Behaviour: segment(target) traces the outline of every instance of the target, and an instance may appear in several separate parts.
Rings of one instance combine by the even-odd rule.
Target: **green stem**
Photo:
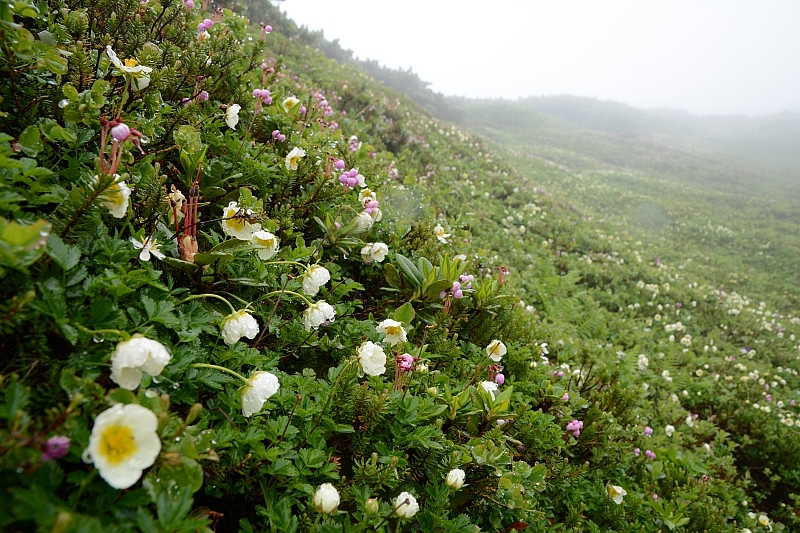
[[[88,334],[97,335],[112,334],[121,337],[125,340],[130,340],[131,336],[128,332],[112,329],[105,329],[93,330],[85,327],[78,323],[73,323],[75,327],[84,333]]]
[[[267,265],[288,264],[294,264],[299,266],[303,268],[307,268],[307,265],[304,264],[296,261],[284,260],[280,260],[282,261],[271,261],[262,263],[262,264]]]
[[[248,380],[238,373],[234,371],[224,367],[212,364],[200,363],[195,363],[190,365],[190,367],[195,368],[205,368],[212,369],[224,372],[229,374],[239,379],[245,384],[247,384]]]
[[[228,300],[221,296],[214,294],[199,294],[197,295],[192,295],[180,301],[178,305],[189,302],[189,301],[202,298],[215,298],[220,300],[227,304],[231,310],[234,315],[237,311]]]
[[[303,300],[308,306],[314,305],[308,298],[303,295],[296,292],[284,289],[280,289],[282,290],[272,291],[265,294],[252,303],[258,302],[267,298],[270,296],[278,294],[288,294],[293,295]]]

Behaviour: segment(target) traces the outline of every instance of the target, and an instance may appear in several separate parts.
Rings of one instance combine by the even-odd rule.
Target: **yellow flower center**
[[[489,353],[490,355],[494,355],[496,354],[500,351],[499,344],[500,343],[493,343],[489,348]]]
[[[275,241],[274,238],[263,239],[258,237],[255,237],[255,241],[256,240],[258,245],[266,247],[270,247],[274,246]]]
[[[228,226],[237,231],[242,231],[245,229],[246,221],[243,216],[236,216],[238,211],[238,210],[231,209],[226,211],[225,216],[226,220],[225,222]]]
[[[621,494],[621,493],[616,490],[613,486],[609,486],[608,490],[609,494],[612,498]]]
[[[138,61],[134,59],[130,58],[132,59],[125,59],[123,64],[127,67],[132,68],[137,66],[138,65]]]
[[[397,336],[401,335],[402,327],[400,326],[394,326],[390,325],[386,327],[387,335]]]
[[[296,169],[298,165],[300,159],[299,155],[295,155],[295,156],[290,157],[289,161],[292,168],[292,169]]]
[[[125,201],[120,185],[116,183],[107,188],[106,197],[109,202],[116,206],[120,206],[124,205]]]
[[[137,447],[131,427],[126,425],[111,425],[104,429],[102,433],[99,448],[100,453],[110,464],[117,465],[130,458],[137,451]]]

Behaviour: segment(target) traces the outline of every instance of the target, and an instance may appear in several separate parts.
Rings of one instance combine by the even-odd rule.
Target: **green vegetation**
[[[498,145],[435,117],[346,60],[339,64],[316,49],[337,47],[287,22],[266,2],[230,7],[249,13],[253,23],[227,9],[207,13],[188,2],[24,2],[0,6],[0,277],[0,475],[0,529],[11,531],[475,532],[479,531],[654,532],[792,531],[800,527],[800,452],[797,291],[792,285],[796,211],[791,198],[716,191],[718,162],[663,149],[645,140],[577,130],[533,109],[517,114],[510,103],[490,104],[525,121],[478,123],[494,112],[466,102],[463,115]],[[274,33],[258,25],[257,13],[273,16]],[[750,168],[731,162],[746,188]],[[764,220],[759,208],[784,215],[785,219]],[[711,213],[710,203],[739,211]]]

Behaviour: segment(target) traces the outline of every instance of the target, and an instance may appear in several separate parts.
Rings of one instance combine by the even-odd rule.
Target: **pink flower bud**
[[[638,447],[634,449],[633,452],[635,456],[635,457],[639,457],[640,453],[640,449]]]
[[[186,0],[185,4],[188,10],[192,10],[193,9],[195,4],[194,4],[193,0]]]
[[[564,393],[564,394],[561,398],[563,401],[568,402],[570,398],[568,394],[569,393]]]
[[[208,101],[209,99],[209,94],[208,92],[204,90],[205,91],[201,91],[198,96],[198,99],[204,101]]]
[[[70,439],[65,436],[54,436],[47,440],[45,447],[45,451],[40,458],[44,462],[64,457],[68,452],[70,443]]]
[[[502,373],[498,373],[495,377],[495,379],[494,380],[497,385],[503,385],[505,381],[505,377]]]
[[[123,123],[119,123],[111,129],[111,133],[113,140],[118,142],[125,141],[130,135],[130,129],[127,125]]]
[[[271,25],[267,25],[263,27],[265,28],[264,29],[265,33],[269,34],[270,33],[274,30],[273,29]]]
[[[653,434],[653,430],[649,426],[645,426],[644,430],[644,434],[649,436]]]
[[[338,170],[344,170],[345,166],[345,162],[343,160],[339,159],[334,162],[334,167]]]

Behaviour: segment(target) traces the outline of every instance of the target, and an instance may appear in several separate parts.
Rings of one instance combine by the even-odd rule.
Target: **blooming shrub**
[[[567,217],[533,225],[555,205],[539,192],[513,192],[509,168],[496,166],[482,140],[436,120],[352,67],[337,65],[263,23],[259,28],[231,11],[182,2],[90,1],[9,4],[2,9],[0,176],[0,273],[2,280],[0,398],[0,529],[79,531],[430,531],[585,530],[656,531],[664,525],[709,532],[790,523],[797,476],[797,371],[784,351],[788,335],[740,368],[722,357],[739,353],[738,340],[709,331],[713,323],[748,324],[755,341],[798,326],[756,319],[751,304],[708,288],[669,286],[659,267],[608,259],[608,270],[586,260],[603,244]],[[660,309],[689,341],[669,341],[669,331],[644,331],[648,301]],[[676,313],[677,300],[701,302],[692,320]],[[752,488],[740,467],[752,468],[762,485]],[[473,206],[482,223],[465,223]],[[750,520],[750,508],[770,512]],[[771,473],[756,473],[761,460]]]

